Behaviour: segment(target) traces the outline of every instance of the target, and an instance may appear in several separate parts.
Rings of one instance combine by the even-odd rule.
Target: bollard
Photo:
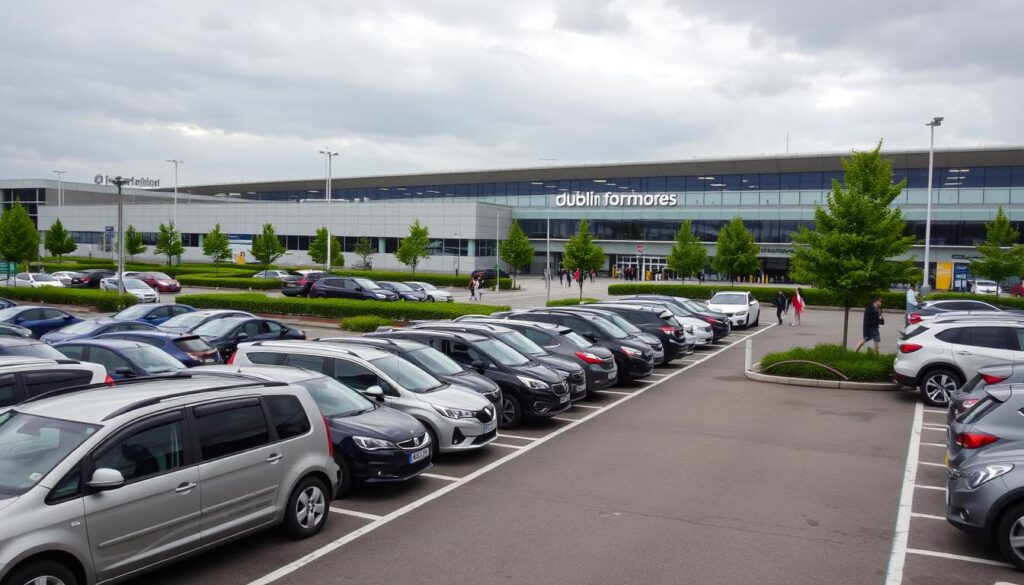
[[[750,371],[752,367],[753,352],[752,351],[752,340],[748,338],[745,342],[745,371]]]

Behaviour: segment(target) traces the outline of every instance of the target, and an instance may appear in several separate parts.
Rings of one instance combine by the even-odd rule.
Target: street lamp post
[[[117,206],[117,231],[118,253],[117,272],[118,294],[122,295],[125,294],[124,281],[124,213],[122,188],[128,181],[120,176],[116,176],[113,181],[118,193]]]
[[[183,161],[175,159],[168,159],[165,161],[174,164],[175,171],[174,172],[174,185],[173,208],[173,216],[172,223],[177,231],[177,211],[178,189],[178,168],[179,164],[183,164]]]
[[[57,174],[58,180],[58,192],[57,196],[58,210],[58,220],[61,219],[63,198],[62,175],[67,172],[63,170],[54,170],[53,172]]]
[[[547,200],[545,201],[546,213],[546,269],[546,289],[547,301],[550,302],[551,284],[552,278],[550,258],[550,210]]]
[[[332,167],[332,159],[339,154],[334,152],[325,147],[325,149],[318,152],[326,156],[326,188],[325,199],[327,203],[327,238],[326,247],[325,272],[329,273],[332,259],[331,252],[332,243],[331,226],[332,217],[331,213]]]
[[[926,124],[930,129],[929,163],[928,165],[927,194],[925,240],[923,282],[920,291],[920,296],[925,296],[931,292],[931,288],[929,283],[930,253],[931,213],[933,193],[934,139],[936,127],[940,126],[944,118],[942,117],[934,117],[931,121]]]

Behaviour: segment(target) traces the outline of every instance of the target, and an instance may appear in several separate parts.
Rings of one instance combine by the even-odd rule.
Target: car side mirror
[[[134,376],[135,374],[134,370],[131,367],[125,366],[114,368],[113,373],[121,376],[130,377]]]
[[[235,339],[238,341],[242,341],[249,338],[248,334],[244,332],[241,332],[235,335]]]
[[[474,360],[470,363],[470,367],[476,370],[481,373],[486,369],[486,364],[481,360]]]
[[[596,341],[596,336],[592,333],[586,333],[582,334],[582,336],[589,341],[594,342]]]
[[[363,287],[360,286],[356,286],[354,291],[361,292],[363,291]]]
[[[25,321],[26,319],[22,316],[17,316],[14,321],[16,323],[21,323]]]
[[[756,302],[756,300],[752,300],[749,302],[749,306],[753,306]]]
[[[279,337],[285,337],[289,332],[289,330],[287,329],[281,329],[279,333]]]
[[[70,320],[74,318],[72,315],[66,315],[62,318],[65,320]]]
[[[369,387],[362,391],[365,396],[371,399],[375,400],[379,402],[383,402],[385,395],[383,389],[378,385],[374,385]]]
[[[99,468],[94,471],[91,480],[86,484],[90,489],[97,492],[111,490],[119,488],[125,484],[125,480],[121,472],[115,469],[107,468]]]

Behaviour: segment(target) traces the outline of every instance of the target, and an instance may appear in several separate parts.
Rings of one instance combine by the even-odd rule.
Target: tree
[[[137,255],[145,253],[147,247],[143,243],[143,235],[135,229],[131,224],[126,229],[124,234],[125,244],[125,254],[132,258]]]
[[[167,265],[170,266],[174,256],[179,256],[184,253],[184,247],[181,241],[180,235],[176,229],[173,222],[166,225],[162,223],[159,226],[159,230],[157,236],[155,250],[158,254],[162,254],[167,256]]]
[[[578,269],[582,272],[578,282],[580,293],[579,297],[582,301],[584,276],[587,271],[600,269],[604,265],[605,259],[603,248],[594,243],[594,237],[590,234],[588,220],[582,219],[578,231],[569,237],[564,246],[563,263],[571,273]]]
[[[327,264],[327,250],[328,232],[326,227],[321,227],[316,230],[316,234],[310,243],[308,253],[312,261],[317,264]],[[344,266],[344,259],[342,246],[336,237],[331,236],[331,266],[340,267]]]
[[[49,251],[51,255],[58,257],[58,263],[62,262],[62,256],[72,252],[77,249],[77,245],[71,235],[64,227],[58,218],[45,233],[44,242],[44,247]]]
[[[220,224],[217,223],[214,229],[204,235],[202,247],[204,255],[212,260],[215,266],[224,261],[230,259],[233,255],[229,245],[229,239],[221,230]]]
[[[369,238],[364,236],[359,239],[353,249],[353,252],[360,257],[363,268],[370,269],[372,256],[376,253],[377,249],[372,244]]]
[[[499,245],[499,257],[507,263],[514,277],[518,274],[521,269],[529,265],[533,259],[535,251],[525,234],[520,227],[517,220],[513,219],[510,226],[507,239]]]
[[[417,267],[423,261],[429,259],[429,228],[421,225],[418,219],[410,226],[410,232],[408,237],[402,239],[395,254],[396,258],[402,263],[410,267],[414,276]]]
[[[286,249],[281,243],[278,238],[273,227],[270,223],[263,224],[262,234],[253,236],[251,248],[252,255],[265,267],[267,267],[286,254]]]
[[[880,155],[881,141],[872,151],[854,152],[851,158],[842,160],[846,190],[834,179],[825,206],[815,207],[815,230],[801,226],[794,238],[794,251],[791,262],[791,276],[799,282],[808,283],[836,298],[844,309],[843,347],[847,341],[850,307],[867,303],[873,294],[890,288],[893,283],[913,282],[920,276],[913,259],[892,260],[909,251],[916,238],[905,234],[905,221],[900,207],[889,207],[905,186],[906,180],[893,185],[892,164]]]
[[[716,271],[721,274],[728,275],[731,282],[734,278],[752,274],[760,269],[760,262],[758,258],[760,251],[756,244],[753,236],[745,227],[741,217],[737,216],[722,228],[717,241],[716,254],[711,262]]]
[[[702,245],[699,239],[693,232],[691,220],[686,219],[675,236],[675,242],[667,258],[668,268],[680,275],[684,279],[689,276],[696,276],[705,266],[707,259],[707,252]]]
[[[12,207],[3,212],[0,216],[0,254],[8,261],[18,264],[25,263],[38,258],[40,238],[38,231],[21,203],[16,201]]]
[[[1024,274],[1024,246],[1017,244],[1020,233],[1012,228],[1008,217],[1000,205],[993,223],[985,222],[986,236],[986,241],[976,246],[976,250],[983,257],[970,262],[970,269],[973,274],[991,279],[998,283],[1012,276],[1019,276]]]

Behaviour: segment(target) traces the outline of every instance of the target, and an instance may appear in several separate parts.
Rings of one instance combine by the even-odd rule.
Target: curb
[[[744,370],[744,375],[749,379],[757,381],[796,386],[856,390],[879,391],[892,391],[899,390],[901,386],[895,383],[881,383],[846,381],[809,379],[763,374],[758,371],[761,362],[756,362],[750,370]]]

